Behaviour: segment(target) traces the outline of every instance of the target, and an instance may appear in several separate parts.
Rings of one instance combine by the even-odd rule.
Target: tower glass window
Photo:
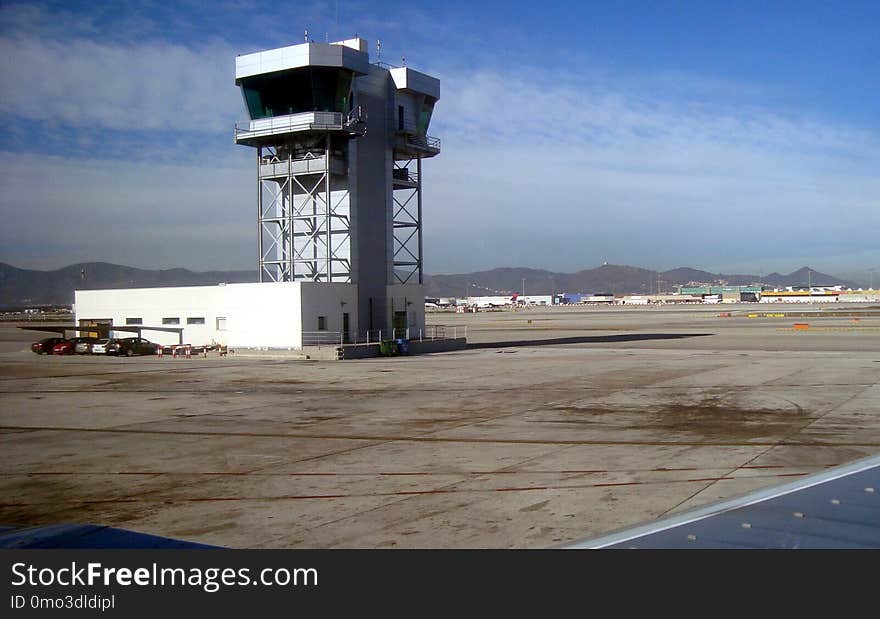
[[[251,120],[313,111],[344,112],[348,111],[352,77],[351,71],[325,67],[308,67],[306,68],[254,76],[242,79],[240,83]]]
[[[426,135],[436,101],[433,97],[426,96],[421,108],[418,119],[418,123],[417,130],[420,135]]]

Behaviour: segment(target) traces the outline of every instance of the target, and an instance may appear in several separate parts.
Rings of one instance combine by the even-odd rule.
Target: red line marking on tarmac
[[[349,498],[349,495],[340,494],[338,495],[293,495],[280,498],[295,500],[306,499],[326,499],[345,498]]]
[[[290,473],[286,473],[286,475],[291,476],[337,476],[341,473],[331,472],[304,472],[300,473],[296,472],[292,472]]]
[[[497,488],[493,490],[500,492],[518,491],[539,490],[546,490],[550,488],[542,486],[540,487],[521,487],[501,488]]]
[[[506,474],[514,474],[523,472],[521,471],[472,471],[470,472],[466,472],[466,474],[479,475],[485,475]]]
[[[182,500],[189,502],[214,502],[231,501],[240,500],[236,497],[194,497],[188,498]]]
[[[780,473],[776,475],[736,477],[726,476],[688,479],[684,480],[658,481],[609,482],[571,486],[567,485],[553,486],[512,487],[480,489],[457,488],[443,489],[417,490],[367,494],[294,495],[270,497],[196,497],[167,500],[159,499],[152,501],[134,498],[100,499],[76,501],[70,503],[85,505],[112,503],[179,502],[220,502],[250,500],[255,501],[326,499],[364,497],[399,496],[477,492],[508,492],[542,490],[560,490],[645,485],[664,483],[699,482],[733,480],[758,478],[765,479],[773,477],[795,477],[809,475],[805,472],[797,473]],[[34,502],[26,503],[0,503],[0,508],[17,508],[43,505],[43,503]]]
[[[381,472],[377,475],[384,476],[418,476],[431,475],[431,473],[425,472]]]
[[[135,503],[142,502],[138,499],[132,498],[120,498],[116,499],[99,499],[79,501],[83,504],[101,504],[110,502],[115,503]]]
[[[302,476],[331,477],[342,476],[361,477],[379,476],[384,477],[407,476],[430,476],[437,475],[446,476],[469,475],[477,476],[494,475],[534,474],[539,475],[564,474],[604,474],[619,473],[700,471],[699,467],[661,467],[648,469],[578,469],[544,470],[450,471],[431,472],[423,471],[333,472],[295,472],[265,473],[257,471],[189,471],[176,472],[166,471],[111,471],[107,472],[89,471],[56,471],[0,472],[0,477],[21,476],[74,476],[103,475],[154,476],[158,475],[201,476],[285,476],[298,477]],[[784,465],[743,465],[737,470],[765,470],[795,468]],[[840,465],[831,463],[807,468],[832,468]],[[799,476],[807,473],[785,473],[778,476]],[[709,481],[722,478],[701,478],[687,481]]]
[[[293,477],[306,476],[385,476],[392,477],[396,476],[469,475],[479,476],[484,475],[543,474],[604,474],[619,473],[700,471],[698,467],[667,468],[662,467],[649,469],[622,469],[618,470],[604,469],[525,470],[477,471],[405,472],[298,472],[266,473],[247,471],[186,471],[180,472],[158,471],[117,471],[109,472],[87,471],[34,471],[18,473],[0,473],[0,477],[23,475],[28,476],[127,475],[136,476],[141,475],[145,476],[164,475],[195,476],[289,476]],[[765,470],[791,468],[783,465],[745,465],[737,468],[744,470]],[[825,465],[816,465],[816,468],[833,468],[840,464],[827,464]],[[782,475],[801,475],[804,473],[779,474]]]
[[[745,469],[772,469],[787,468],[783,465],[745,465],[738,468]]]

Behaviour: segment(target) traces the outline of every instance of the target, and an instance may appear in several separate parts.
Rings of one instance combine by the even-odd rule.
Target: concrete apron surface
[[[564,313],[544,312],[434,317],[437,321],[467,320],[470,341],[498,345],[423,356],[368,359],[343,363],[236,357],[197,359],[38,357],[20,347],[0,355],[0,523],[20,526],[64,522],[103,524],[231,547],[545,547],[579,539],[778,483],[880,451],[880,348],[876,331],[791,332],[779,321],[719,318],[707,313]],[[583,339],[640,335],[679,335],[675,338]]]

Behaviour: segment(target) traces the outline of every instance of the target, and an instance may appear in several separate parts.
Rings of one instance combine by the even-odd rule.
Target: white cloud
[[[25,35],[0,37],[0,86],[5,94],[0,100],[0,114],[67,125],[82,130],[101,128],[120,130],[167,130],[204,132],[229,131],[236,118],[244,115],[240,97],[233,83],[235,51],[222,44],[211,44],[192,49],[183,46],[160,43],[105,44],[86,39],[56,40]]]
[[[719,80],[672,74],[642,80],[573,73],[566,69],[540,70],[519,65],[507,72],[476,69],[441,75],[443,92],[431,130],[444,140],[443,154],[425,164],[426,247],[428,272],[454,271],[513,264],[570,270],[607,261],[657,266],[745,264],[757,256],[768,269],[805,255],[834,256],[837,265],[856,265],[876,251],[880,196],[880,139],[868,131],[765,110],[757,88],[746,93],[755,103],[725,103],[739,87]],[[126,43],[88,40],[91,21],[72,28],[76,38],[42,38],[31,30],[5,29],[0,38],[1,116],[39,121],[84,143],[95,129],[146,132],[155,139],[140,163],[0,154],[5,179],[0,187],[3,259],[18,264],[14,252],[64,261],[100,258],[139,265],[248,268],[254,263],[253,170],[236,152],[231,140],[220,152],[203,152],[206,168],[193,165],[198,158],[182,156],[179,164],[162,164],[201,136],[227,134],[245,112],[233,82],[235,49],[223,42],[199,43],[194,47],[151,41]],[[668,80],[680,80],[680,88],[652,89]],[[96,231],[106,239],[95,245]]]
[[[767,265],[810,254],[818,265],[823,255],[834,256],[834,264],[857,263],[877,247],[875,231],[880,228],[880,182],[872,172],[880,167],[880,140],[870,132],[772,113],[755,106],[736,108],[709,100],[655,100],[637,91],[577,87],[578,75],[523,73],[520,69],[509,74],[477,72],[445,79],[433,129],[444,141],[444,153],[426,165],[427,246],[430,261],[444,271],[517,264],[568,270],[594,265],[604,260],[667,268],[689,263],[740,264],[761,255]]]
[[[73,160],[65,158],[0,153],[0,167],[4,172],[4,181],[0,189],[0,211],[4,224],[0,230],[0,260],[19,266],[57,267],[80,260],[103,260],[136,266],[165,267],[184,266],[206,270],[216,268],[248,268],[255,263],[255,236],[252,168],[248,166],[227,167],[220,165],[205,167],[98,160]]]

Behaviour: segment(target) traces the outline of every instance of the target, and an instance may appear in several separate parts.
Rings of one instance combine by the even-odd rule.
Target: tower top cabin
[[[271,145],[293,138],[292,134],[329,131],[350,137],[362,136],[367,128],[392,133],[396,158],[431,157],[439,153],[439,141],[427,135],[435,104],[440,99],[440,83],[438,79],[407,67],[395,67],[382,63],[370,64],[367,41],[360,37],[331,43],[310,42],[237,56],[235,82],[240,89],[251,122],[236,127],[236,142],[250,146]],[[386,111],[377,118],[368,115],[366,98],[383,94]],[[385,80],[391,88],[379,94],[376,84]]]

